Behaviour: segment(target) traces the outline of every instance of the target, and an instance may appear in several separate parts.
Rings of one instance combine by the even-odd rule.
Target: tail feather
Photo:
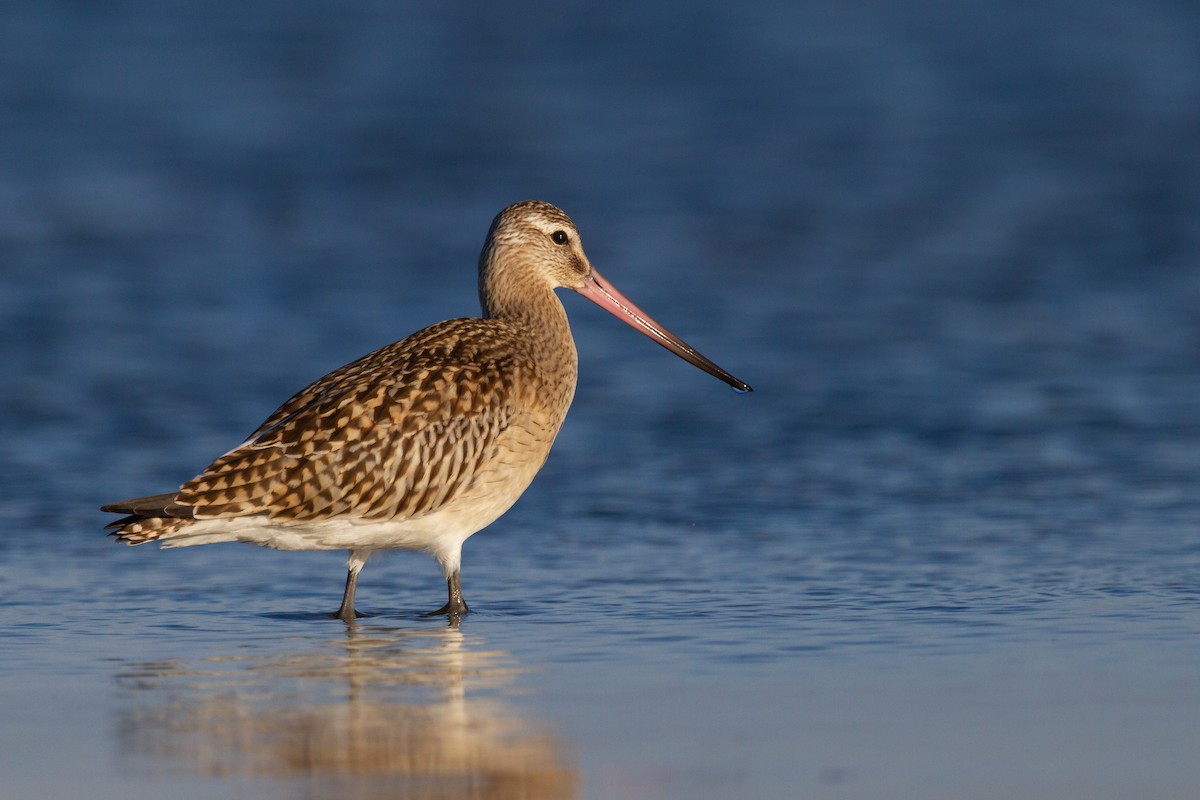
[[[100,511],[128,514],[138,516],[164,516],[180,518],[194,518],[192,507],[175,502],[179,492],[173,492],[164,494],[141,497],[109,503],[101,507]]]
[[[109,503],[101,507],[102,511],[120,513],[128,515],[105,526],[117,540],[133,545],[155,540],[171,535],[190,524],[194,517],[193,508],[176,502],[177,493],[169,493]]]

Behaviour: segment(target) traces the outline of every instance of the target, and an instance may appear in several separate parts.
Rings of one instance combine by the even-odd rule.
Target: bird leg
[[[352,550],[347,564],[348,572],[342,601],[339,610],[331,616],[349,623],[362,615],[354,610],[354,601],[358,576],[368,556]]]
[[[458,616],[468,613],[469,609],[463,597],[461,586],[460,570],[456,569],[447,577],[448,593],[448,602],[436,611],[428,612],[426,616],[444,615],[449,616]]]

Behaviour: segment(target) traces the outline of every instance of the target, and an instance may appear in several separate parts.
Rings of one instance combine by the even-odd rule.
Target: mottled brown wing
[[[203,473],[182,486],[178,501],[193,507],[197,519],[263,514],[280,521],[310,521],[346,516],[382,520],[422,516],[444,506],[469,485],[491,455],[496,440],[518,414],[514,394],[514,355],[500,350],[489,352],[487,337],[465,344],[455,335],[457,322],[480,324],[482,320],[446,322],[348,365],[304,390],[274,413],[245,444],[216,460]]]
[[[298,392],[278,408],[251,433],[247,440],[252,440],[291,415],[305,408],[322,396],[336,389],[341,385],[378,365],[386,357],[389,352],[399,350],[406,342],[401,341],[372,352],[329,373]]]

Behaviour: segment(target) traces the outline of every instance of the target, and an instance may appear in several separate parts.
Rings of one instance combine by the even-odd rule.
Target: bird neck
[[[504,263],[500,263],[495,251],[486,249],[481,255],[479,267],[479,288],[482,316],[486,319],[497,319],[515,322],[524,322],[550,330],[569,331],[564,308],[549,284],[539,277],[535,265],[522,264],[512,259],[520,257],[510,254]]]
[[[574,392],[577,374],[577,354],[565,309],[553,289],[531,269],[520,269],[521,265],[507,264],[498,269],[489,259],[490,254],[485,252],[481,258],[480,271],[480,297],[483,317],[508,323],[528,344],[528,351],[538,364],[541,375],[548,383],[547,391],[562,392],[561,402],[563,414]]]

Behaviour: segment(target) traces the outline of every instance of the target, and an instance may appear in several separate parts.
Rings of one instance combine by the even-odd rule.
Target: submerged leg
[[[354,601],[358,577],[359,573],[370,554],[370,551],[351,550],[347,564],[348,572],[342,602],[339,609],[333,616],[349,623],[360,616],[354,609]]]
[[[469,609],[463,598],[459,569],[454,569],[447,578],[448,592],[448,601],[444,606],[433,612],[429,612],[427,616],[445,615],[452,616],[459,616],[467,613]]]

